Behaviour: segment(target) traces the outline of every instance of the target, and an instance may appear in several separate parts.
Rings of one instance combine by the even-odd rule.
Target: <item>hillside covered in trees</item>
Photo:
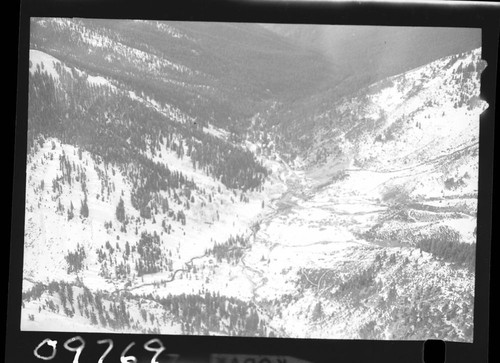
[[[28,115],[22,330],[112,332],[341,339],[442,339],[465,342],[472,341],[478,172],[479,115],[486,107],[479,97],[480,74],[484,67],[479,48],[449,53],[456,48],[437,44],[424,57],[434,57],[416,68],[405,59],[397,61],[400,73],[372,81],[367,67],[362,77],[349,83],[347,71],[322,53],[260,24],[200,23],[117,20],[32,18],[29,57]],[[428,31],[411,31],[417,49],[429,35]],[[351,85],[340,92],[337,81],[342,79]],[[466,36],[473,44],[474,33]]]

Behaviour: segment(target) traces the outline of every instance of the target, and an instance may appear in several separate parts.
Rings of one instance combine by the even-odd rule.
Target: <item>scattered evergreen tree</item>
[[[87,197],[85,194],[85,197],[83,201],[81,203],[80,214],[83,218],[87,218],[89,215],[89,210],[87,202]]]
[[[68,221],[74,218],[74,207],[72,202],[70,203],[70,207],[67,211],[67,217]]]
[[[125,220],[125,211],[124,202],[121,196],[118,204],[116,208],[116,216],[117,220],[123,223]]]
[[[318,301],[315,306],[313,311],[312,316],[313,321],[316,321],[322,318],[323,314],[322,306],[320,301]]]

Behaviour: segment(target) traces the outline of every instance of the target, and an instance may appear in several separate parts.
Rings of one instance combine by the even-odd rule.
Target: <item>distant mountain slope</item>
[[[372,26],[314,25],[300,24],[263,24],[264,27],[287,38],[292,42],[312,49],[326,56],[334,65],[330,72],[345,76],[336,86],[340,94],[345,95],[345,91],[354,91],[355,89],[428,63],[443,57],[471,50],[481,46],[481,33],[479,29]]]
[[[449,178],[461,180],[460,170],[468,169],[468,180],[477,180],[477,159],[479,135],[479,115],[487,106],[479,97],[481,71],[485,66],[480,57],[480,48],[473,51],[442,58],[429,64],[374,84],[338,101],[331,110],[317,115],[314,120],[315,127],[313,147],[306,152],[311,166],[328,165],[333,160],[338,160],[339,155],[346,155],[354,167],[383,171],[388,173],[420,167],[438,168],[443,171],[443,180],[434,180],[444,188],[444,182]],[[453,190],[459,189],[469,193],[477,192],[477,188],[464,179]],[[427,183],[427,189],[420,194],[429,196],[429,190],[439,191],[443,189],[436,186],[432,188]],[[424,183],[421,175],[419,182]]]
[[[244,91],[246,96],[253,98],[257,95],[267,100],[271,94],[274,98],[286,97],[300,98],[327,86],[329,65],[328,59],[319,54],[286,39],[263,28],[259,24],[245,23],[176,23],[177,26],[187,33],[196,36],[200,39],[199,43],[206,55],[216,57],[216,63],[220,63],[223,68],[218,70],[223,72],[214,76],[232,82],[231,86]],[[204,67],[211,68],[205,72],[212,72],[217,69],[210,64],[204,63]]]
[[[305,51],[300,47],[291,45],[276,35],[253,24],[198,23],[170,22],[152,22],[121,20],[73,19],[35,19],[32,23],[31,46],[88,71],[113,78],[117,81],[131,85],[161,103],[169,103],[191,116],[210,120],[214,123],[226,127],[237,127],[235,121],[252,116],[259,103],[264,99],[293,94],[300,96],[312,92],[324,79],[323,75],[329,67],[328,61],[322,56]]]
[[[331,115],[339,104],[352,97],[368,91],[364,90],[367,86],[387,82],[385,78],[378,82],[368,83],[364,81],[358,84],[354,79],[352,83],[346,79],[349,86],[339,91],[338,85],[333,84],[330,89],[313,94],[309,97],[293,102],[278,102],[271,108],[267,109],[265,129],[273,127],[277,130],[274,142],[284,155],[292,158],[297,155],[306,153],[316,144],[314,133],[324,115]],[[451,97],[460,97],[462,104],[464,99],[468,100],[472,96],[467,95],[469,87],[463,92],[459,91],[462,81],[466,82],[470,72],[467,72],[464,79],[455,77],[452,81],[455,88],[449,88],[446,93]],[[399,106],[398,102],[403,102],[405,95],[401,94],[398,99],[390,100],[383,99],[370,101],[386,113],[390,113],[394,110],[385,107],[384,102],[390,102]],[[405,91],[411,98],[420,92],[422,85],[415,80]],[[420,67],[418,66],[392,75],[390,79],[411,71]],[[434,77],[434,75],[423,74],[423,83],[427,84],[430,77]],[[367,99],[359,99],[358,105],[362,105],[362,112],[368,105],[364,103]],[[474,105],[477,100],[478,94],[471,99]],[[428,102],[419,105],[422,109],[428,106]],[[438,78],[442,80],[448,75],[440,74]],[[347,71],[346,76],[351,76],[353,72]],[[364,72],[354,72],[356,77]],[[419,102],[418,98],[414,98],[413,104]],[[351,117],[344,122],[349,122],[354,119]],[[478,62],[479,57],[475,57],[474,62]],[[334,116],[334,118],[342,120],[344,118]],[[366,71],[372,75],[377,72]],[[456,98],[451,104],[457,103]],[[446,57],[457,56],[454,54]],[[330,126],[335,129],[335,124]],[[409,67],[410,63],[405,65]],[[412,85],[416,87],[411,89]],[[462,54],[467,52],[457,53]]]

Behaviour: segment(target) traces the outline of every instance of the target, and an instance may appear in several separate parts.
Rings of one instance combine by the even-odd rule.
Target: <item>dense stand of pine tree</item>
[[[268,336],[271,330],[267,326],[265,320],[260,318],[257,310],[254,304],[243,301],[233,297],[228,297],[208,292],[193,295],[195,294],[168,295],[166,298],[155,299],[173,314],[174,318],[179,319],[182,323],[183,330],[185,334],[209,334],[210,332],[221,333],[240,336]]]
[[[211,248],[206,250],[205,253],[207,255],[214,256],[218,264],[224,260],[229,263],[236,263],[243,255],[243,251],[248,245],[248,238],[240,235],[230,236],[226,242],[220,244],[216,244]]]
[[[67,271],[68,273],[72,273],[74,272],[76,273],[83,269],[84,265],[83,264],[84,260],[86,257],[86,255],[84,247],[78,244],[77,249],[73,252],[68,252],[68,253],[65,258],[67,262],[68,266]]]
[[[141,34],[137,24],[131,24],[125,29],[108,22],[102,27],[99,20],[88,19],[84,21],[72,20],[70,24],[51,22],[49,26],[42,26],[37,22],[32,22],[33,29],[31,43],[34,48],[40,47],[65,62],[73,64],[80,69],[87,69],[91,73],[113,78],[123,84],[130,86],[140,94],[144,94],[162,103],[168,103],[191,115],[226,123],[230,116],[241,115],[251,112],[245,103],[235,97],[231,100],[217,88],[218,82],[211,77],[199,72],[193,72],[172,65],[168,59],[172,58],[172,46],[179,52],[184,53],[186,45],[178,46],[175,38],[162,36],[155,46],[151,46],[137,38]],[[94,47],[88,43],[92,40],[105,39],[100,46]],[[183,57],[184,63],[197,57]],[[152,36],[154,32],[148,32],[148,36]],[[159,49],[164,48],[166,55]],[[197,60],[202,66],[204,61]],[[197,96],[197,102],[191,101]],[[148,38],[149,43],[154,39]]]
[[[417,247],[421,250],[429,253],[447,262],[450,262],[467,268],[473,272],[475,268],[476,244],[474,243],[466,243],[448,240],[430,239],[423,239],[417,243]]]
[[[144,274],[159,272],[161,269],[163,261],[160,240],[159,236],[155,232],[153,235],[146,233],[142,233],[141,237],[137,245],[137,251],[140,257],[137,261],[136,269],[138,273],[138,277]]]
[[[40,298],[44,292],[53,297],[58,297],[60,303],[50,297],[44,299],[44,303],[38,311],[47,310],[53,312],[63,311],[66,315],[71,317],[78,314],[90,320],[91,324],[115,329],[134,328],[142,331],[146,330],[142,325],[150,320],[151,324],[180,323],[184,334],[211,334],[215,333],[239,336],[270,336],[272,332],[253,303],[209,292],[193,294],[168,295],[162,298],[150,294],[146,296],[136,297],[126,293],[121,295],[119,299],[114,298],[106,291],[91,291],[81,283],[73,284],[62,281],[53,281],[47,285],[39,283],[23,294],[23,301],[27,302]],[[151,314],[142,306],[146,301],[151,301],[163,310],[163,314]],[[131,316],[130,309],[131,304],[137,304],[141,313],[142,320],[136,320]]]

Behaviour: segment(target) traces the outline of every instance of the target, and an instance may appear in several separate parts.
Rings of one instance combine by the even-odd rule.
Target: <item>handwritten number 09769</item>
[[[56,356],[57,350],[57,340],[52,340],[47,338],[42,341],[34,350],[35,357],[47,361],[51,360]],[[78,336],[66,340],[63,344],[64,348],[75,353],[72,363],[79,363],[79,358],[85,346],[85,342],[82,337]],[[155,352],[151,360],[151,363],[160,363],[155,359],[166,349],[160,340],[155,338],[148,341],[144,344],[143,348],[148,351]],[[135,342],[131,342],[122,352],[120,358],[120,363],[137,363],[137,358],[134,356],[127,356],[125,355],[131,347],[135,345]],[[113,348],[113,341],[110,339],[97,340],[97,344],[108,344],[108,347],[100,357],[97,363],[104,363],[105,358]],[[38,351],[45,344],[52,347],[52,353],[48,356],[40,355]],[[69,345],[76,341],[81,343],[77,346],[71,346]]]

